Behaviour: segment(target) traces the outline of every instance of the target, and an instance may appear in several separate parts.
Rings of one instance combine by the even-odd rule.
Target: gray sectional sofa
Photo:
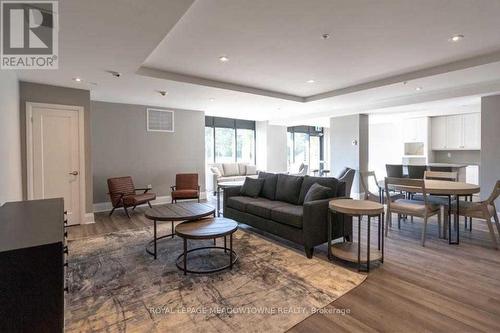
[[[241,195],[241,187],[228,188],[224,192],[224,216],[281,237],[304,246],[307,258],[312,258],[314,247],[328,241],[327,232],[328,204],[332,197],[343,197],[346,191],[345,184],[335,178],[300,176],[294,176],[283,174],[274,174],[260,172],[258,178],[265,180],[262,189],[258,197],[250,197]],[[333,239],[342,237],[342,220],[345,224],[344,231],[348,240],[352,239],[352,217],[340,215],[333,215],[333,218],[338,220],[333,225],[332,235]],[[305,202],[304,199],[311,186],[316,183],[331,188],[331,198]]]

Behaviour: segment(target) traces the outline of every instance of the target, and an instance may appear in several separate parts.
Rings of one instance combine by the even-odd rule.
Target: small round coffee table
[[[151,207],[145,211],[145,217],[150,220],[153,220],[154,226],[153,230],[154,234],[153,240],[149,241],[146,247],[146,252],[151,255],[156,259],[157,257],[157,241],[164,238],[169,237],[173,238],[175,234],[174,231],[174,221],[184,221],[195,220],[212,215],[215,216],[215,209],[211,206],[205,203],[189,202],[179,202],[181,203],[159,205]],[[157,237],[157,221],[171,221],[171,233],[163,236]],[[149,250],[152,245],[153,247],[153,251]]]
[[[202,274],[218,272],[228,268],[232,269],[233,264],[239,259],[236,253],[233,249],[233,241],[232,236],[238,228],[238,225],[236,221],[226,218],[207,218],[202,220],[185,222],[178,224],[175,229],[175,234],[183,239],[183,253],[176,258],[176,266],[186,274],[188,273]],[[187,254],[206,249],[216,249],[223,250],[226,254],[229,250],[229,264],[213,269],[205,270],[187,269]],[[214,246],[207,246],[195,248],[188,250],[187,247],[187,239],[198,240],[214,239]],[[224,237],[224,247],[216,246],[215,239]],[[229,236],[229,248],[227,248],[227,236]]]

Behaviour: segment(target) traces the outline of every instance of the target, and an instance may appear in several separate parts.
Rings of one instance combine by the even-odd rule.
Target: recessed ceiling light
[[[72,79],[76,82],[80,82],[83,80],[79,77],[76,77]]]
[[[310,79],[305,82],[307,83],[311,83],[309,84],[314,83],[315,83],[315,80],[311,79]]]
[[[163,90],[159,90],[158,93],[163,96],[165,96],[169,93],[167,91]]]
[[[229,58],[228,57],[224,55],[224,56],[219,57],[219,61],[222,62],[228,62],[229,60]]]
[[[449,41],[454,42],[458,42],[464,38],[465,36],[461,34],[459,34],[452,36],[449,40]]]
[[[214,102],[216,100],[214,98],[210,98],[209,100],[210,102]]]
[[[330,36],[331,35],[327,33],[323,33],[325,34],[322,34],[321,38],[325,40],[329,38]]]
[[[416,87],[415,91],[416,90],[417,91],[421,91],[422,89],[422,87]]]

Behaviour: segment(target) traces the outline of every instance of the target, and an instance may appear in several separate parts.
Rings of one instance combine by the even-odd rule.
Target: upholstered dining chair
[[[172,199],[172,203],[179,201],[177,200],[197,199],[200,203],[200,187],[198,181],[198,173],[183,173],[181,174],[176,174],[175,186],[171,186],[172,193],[171,194]]]
[[[400,165],[386,164],[386,169],[387,177],[398,178],[402,178],[404,177],[403,172],[403,165]]]
[[[378,182],[374,171],[360,171],[360,180],[362,188],[364,192],[364,199],[377,202],[381,202],[381,197],[380,199],[379,193],[372,192],[370,189],[370,183],[378,187]],[[392,191],[389,194],[390,200],[393,201],[399,199],[404,199],[405,197],[404,193],[399,193]]]
[[[353,169],[348,167],[345,167],[337,176],[336,178],[341,181],[345,182],[346,186],[345,197],[350,197],[351,192],[356,170]]]
[[[435,215],[438,215],[438,229],[439,237],[441,237],[441,220],[440,207],[429,202],[428,201],[424,180],[408,179],[385,177],[385,186],[386,194],[389,193],[389,189],[394,187],[403,188],[409,188],[413,191],[423,193],[423,201],[407,199],[398,199],[392,202],[387,194],[386,197],[387,207],[385,236],[387,236],[393,213],[423,218],[424,222],[421,238],[421,242],[422,246],[425,246],[426,233],[428,218]],[[400,228],[399,222],[397,227]]]
[[[109,178],[107,181],[110,198],[113,207],[109,214],[110,217],[116,209],[122,206],[128,218],[130,218],[130,216],[127,208],[131,206],[133,210],[139,205],[147,203],[151,208],[151,204],[150,202],[156,199],[156,193],[149,193],[150,188],[135,188],[132,177],[128,176],[124,177],[119,177]],[[137,191],[143,191],[143,193],[137,193]]]
[[[497,180],[495,185],[490,196],[485,200],[479,202],[463,201],[459,201],[459,215],[461,216],[487,220],[486,221],[492,241],[493,247],[498,250],[498,246],[491,219],[494,219],[498,234],[500,235],[500,223],[495,204],[495,200],[500,196],[500,180]],[[457,208],[456,200],[452,205],[452,212],[456,214]]]
[[[427,166],[425,165],[409,165],[407,166],[408,174],[408,178],[415,179],[424,179],[424,175],[427,168]]]

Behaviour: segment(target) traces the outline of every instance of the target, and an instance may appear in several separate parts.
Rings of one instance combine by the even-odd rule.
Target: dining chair
[[[371,188],[378,187],[378,182],[374,171],[360,171],[360,180],[362,188],[364,192],[364,200],[368,200],[376,202],[382,202],[379,193],[376,193],[371,190],[370,189],[370,185],[374,185]],[[406,195],[392,191],[389,194],[391,202],[398,199],[403,199]]]
[[[354,179],[356,171],[356,170],[353,169],[348,167],[345,167],[337,176],[336,178],[340,181],[344,181],[346,185],[345,196],[350,198],[352,186]]]
[[[387,177],[398,178],[402,178],[404,177],[403,172],[403,165],[386,164],[386,169]]]
[[[497,180],[495,185],[490,196],[485,200],[479,202],[463,201],[459,201],[459,216],[470,217],[487,220],[486,221],[494,248],[498,250],[498,246],[491,219],[494,219],[498,234],[500,235],[500,223],[495,204],[495,200],[500,196],[500,180]],[[452,212],[456,214],[457,210],[457,205],[456,200],[452,205]]]
[[[428,203],[424,180],[395,178],[391,177],[385,177],[385,187],[387,202],[386,225],[385,236],[387,237],[393,213],[407,215],[413,217],[418,217],[423,218],[424,222],[421,238],[421,242],[422,246],[425,246],[426,233],[428,218],[437,215],[438,219],[438,229],[439,237],[441,237],[441,220],[440,207],[429,202]],[[391,188],[396,188],[410,190],[413,192],[418,192],[423,194],[423,201],[407,199],[398,199],[394,201],[390,201],[389,190]],[[400,228],[400,223],[398,223],[398,228]]]
[[[198,173],[183,173],[181,174],[176,174],[176,185],[171,186],[172,194],[171,192],[172,203],[177,202],[178,200],[197,199],[200,203],[200,187],[198,181]]]
[[[408,178],[415,179],[424,179],[424,175],[427,168],[427,166],[425,165],[409,165],[407,166],[408,174]]]

